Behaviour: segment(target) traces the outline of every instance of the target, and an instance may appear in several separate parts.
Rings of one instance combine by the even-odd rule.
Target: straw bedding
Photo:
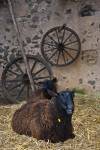
[[[41,141],[37,141],[37,140],[31,137],[28,137],[23,135],[19,135],[12,131],[11,125],[11,121],[13,114],[15,111],[15,110],[19,108],[22,104],[10,105],[0,105],[0,150],[100,150],[100,98],[95,98],[84,95],[85,96],[76,96],[75,99],[75,112],[73,116],[73,121],[75,137],[76,138],[68,140],[63,143],[59,143],[53,144],[48,141],[48,142]]]

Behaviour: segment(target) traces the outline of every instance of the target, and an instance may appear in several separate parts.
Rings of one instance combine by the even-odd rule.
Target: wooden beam
[[[23,43],[20,32],[16,19],[15,15],[14,14],[14,9],[12,4],[13,4],[11,0],[8,0],[9,9],[13,22],[16,32],[19,44],[21,50],[25,65],[27,72],[30,82],[32,90],[33,91],[35,91],[36,90],[34,82],[32,78],[31,71],[30,72],[30,67],[25,54],[25,50],[23,46]]]

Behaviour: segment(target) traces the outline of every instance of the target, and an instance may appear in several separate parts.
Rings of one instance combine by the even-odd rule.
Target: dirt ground
[[[83,95],[79,96],[79,95],[75,97],[75,112],[73,116],[73,121],[75,137],[76,138],[68,140],[63,143],[58,143],[54,144],[47,142],[47,143],[43,141],[37,141],[36,139],[28,137],[23,135],[19,135],[12,131],[11,125],[11,121],[13,114],[15,111],[15,110],[19,108],[22,104],[6,105],[0,105],[0,150],[100,150],[100,99],[95,97],[96,98],[85,96],[87,95]]]

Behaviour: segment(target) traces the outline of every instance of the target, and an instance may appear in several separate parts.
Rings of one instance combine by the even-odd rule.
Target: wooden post
[[[25,49],[23,47],[23,43],[20,32],[16,19],[14,14],[14,10],[11,0],[8,0],[9,9],[12,17],[13,23],[15,28],[19,43],[22,54],[24,61],[27,72],[30,82],[32,90],[32,91],[36,90],[35,85],[33,81],[30,69],[29,62],[28,64],[27,59],[25,53]]]

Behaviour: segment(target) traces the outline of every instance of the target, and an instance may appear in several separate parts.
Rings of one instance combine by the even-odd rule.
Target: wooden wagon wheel
[[[55,27],[49,30],[44,34],[41,44],[41,51],[43,56],[47,61],[53,65],[58,66],[63,66],[68,65],[74,62],[78,57],[80,53],[81,47],[81,43],[79,38],[76,32],[69,28],[64,25],[62,27],[60,26]]]
[[[8,63],[3,72],[2,75],[1,80],[2,78],[2,86],[4,94],[9,102],[15,103],[15,102],[19,101],[24,100],[29,97],[31,96],[32,92],[30,85],[30,83],[25,66],[24,61],[22,57],[15,58],[12,62]],[[38,83],[43,80],[52,78],[52,72],[50,67],[41,57],[33,56],[27,56],[27,60],[29,64],[31,71],[32,77],[35,84],[36,88],[38,88]]]

